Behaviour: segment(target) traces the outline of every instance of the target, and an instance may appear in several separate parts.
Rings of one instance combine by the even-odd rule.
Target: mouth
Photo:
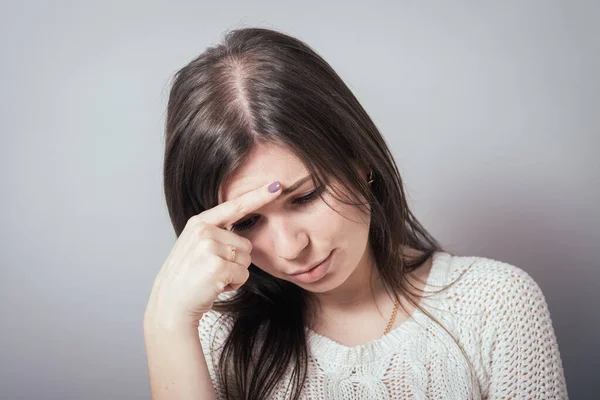
[[[304,269],[300,271],[293,273],[289,274],[292,275],[292,276],[304,274],[309,272],[313,270],[318,267],[325,262],[330,258],[332,252],[330,252],[328,256],[324,259],[314,264],[310,267]]]
[[[306,284],[311,284],[321,280],[323,278],[328,274],[331,267],[333,255],[336,250],[332,250],[327,258],[326,258],[318,264],[307,270],[294,274],[290,274],[291,278],[296,282]]]

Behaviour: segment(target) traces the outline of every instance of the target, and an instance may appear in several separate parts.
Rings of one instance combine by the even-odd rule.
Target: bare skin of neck
[[[373,262],[365,262],[361,268],[357,268],[345,283],[343,290],[335,293],[327,293],[315,296],[318,303],[311,329],[321,335],[329,337],[338,342],[347,345],[356,345],[380,337],[388,321],[394,306],[395,298],[385,286]],[[420,294],[426,282],[431,268],[432,261],[431,256],[428,260],[407,276],[407,280],[414,285],[417,289],[411,287],[410,291]],[[394,323],[392,329],[404,322],[415,309],[401,293],[400,296],[400,307]],[[412,257],[422,253],[412,249],[405,252]],[[419,298],[412,297],[418,303]],[[362,327],[357,331],[356,326]]]

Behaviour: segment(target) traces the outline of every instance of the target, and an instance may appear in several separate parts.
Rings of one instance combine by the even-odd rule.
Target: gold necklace
[[[385,335],[389,333],[395,320],[399,305],[399,301],[397,299],[394,304],[394,307],[392,313],[385,329],[383,335]]]

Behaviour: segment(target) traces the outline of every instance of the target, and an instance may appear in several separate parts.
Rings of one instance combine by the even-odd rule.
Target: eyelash
[[[310,193],[294,200],[293,203],[296,204],[304,205],[316,200],[317,195],[319,195],[321,191],[321,186]],[[241,232],[246,231],[251,229],[255,224],[253,223],[249,225],[247,223],[256,219],[254,218],[250,218],[237,224],[233,225],[231,231],[234,232]]]

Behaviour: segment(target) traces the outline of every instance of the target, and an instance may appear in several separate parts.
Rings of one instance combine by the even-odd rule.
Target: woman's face
[[[357,208],[338,202],[326,192],[323,196],[328,204],[321,199],[319,189],[315,188],[311,180],[307,179],[291,193],[281,195],[275,200],[243,218],[234,225],[232,231],[252,241],[253,247],[251,255],[252,261],[256,266],[273,276],[293,283],[308,291],[322,293],[332,290],[343,284],[359,265],[369,262],[370,254],[367,250],[370,216],[360,212]],[[307,176],[308,172],[301,161],[283,147],[270,144],[255,147],[247,159],[219,189],[219,203],[239,196],[260,186],[279,180],[284,191]],[[297,275],[329,257],[327,261],[307,274]]]

